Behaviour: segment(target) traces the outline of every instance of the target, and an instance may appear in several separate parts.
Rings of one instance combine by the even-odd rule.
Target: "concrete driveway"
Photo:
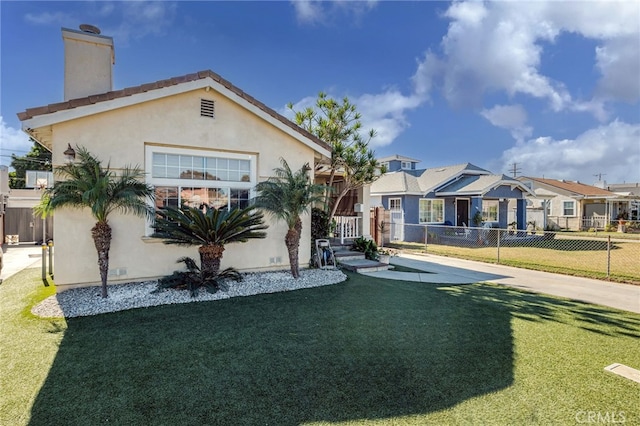
[[[428,272],[423,274],[417,273],[386,271],[367,273],[369,275],[384,278],[439,284],[460,284],[480,282],[490,282],[533,292],[552,295],[612,307],[632,312],[640,313],[640,286],[624,284],[544,272],[493,264],[427,254],[423,255],[401,254],[392,258],[391,263]]]
[[[13,245],[6,245],[5,243],[2,247],[4,253],[3,258],[3,267],[0,276],[0,280],[5,279],[26,268],[33,267],[41,267],[41,262],[42,250],[41,246],[31,244]]]

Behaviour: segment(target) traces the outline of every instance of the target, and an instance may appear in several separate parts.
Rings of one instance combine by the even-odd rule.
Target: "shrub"
[[[216,273],[209,270],[203,270],[196,264],[195,260],[189,257],[183,257],[178,259],[177,263],[184,263],[187,269],[186,271],[174,271],[171,275],[158,279],[158,289],[172,288],[185,289],[189,291],[192,297],[196,297],[200,288],[204,287],[208,293],[215,293],[220,290],[228,290],[225,280],[232,279],[236,281],[241,281],[242,277],[240,273],[232,267]]]
[[[313,208],[311,214],[311,230],[312,246],[314,246],[316,239],[320,239],[325,238],[329,235],[329,222],[328,213],[321,209],[317,208]]]
[[[371,260],[378,260],[378,249],[375,241],[361,237],[355,239],[352,245],[351,249],[357,251],[365,253],[365,258]]]

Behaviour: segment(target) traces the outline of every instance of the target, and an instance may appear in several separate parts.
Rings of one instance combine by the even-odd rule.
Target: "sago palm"
[[[127,166],[116,173],[109,166],[103,167],[102,162],[83,147],[76,147],[78,161],[55,168],[55,173],[63,179],[54,183],[53,187],[45,191],[38,211],[44,215],[64,207],[83,209],[88,208],[97,222],[91,231],[97,253],[102,289],[101,294],[103,298],[107,297],[107,281],[109,262],[109,254],[112,237],[112,229],[108,221],[110,214],[117,211],[126,214],[132,213],[138,216],[152,216],[153,212],[146,200],[154,201],[154,189],[144,182],[144,173],[138,166],[132,167]]]
[[[257,184],[256,189],[258,193],[255,206],[267,211],[278,220],[284,221],[288,225],[288,230],[284,240],[288,251],[291,272],[294,278],[299,278],[299,246],[302,229],[302,214],[308,212],[312,204],[323,201],[323,195],[326,189],[324,185],[311,184],[308,174],[311,168],[306,163],[299,171],[293,172],[286,161],[281,158],[282,167],[274,169],[275,176]]]
[[[154,237],[163,238],[165,244],[173,244],[185,246],[199,246],[199,252],[201,263],[200,269],[203,274],[217,276],[220,268],[220,264],[226,244],[240,242],[246,242],[250,239],[261,239],[266,237],[264,230],[268,228],[264,223],[263,219],[264,215],[252,207],[243,208],[219,209],[211,208],[205,205],[203,209],[194,207],[176,208],[169,208],[158,210],[154,226]]]

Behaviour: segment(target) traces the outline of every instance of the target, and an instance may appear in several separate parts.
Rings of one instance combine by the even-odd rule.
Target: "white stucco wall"
[[[65,100],[73,99],[95,94],[108,92],[112,90],[112,66],[115,62],[113,41],[110,37],[62,28],[62,35],[65,51],[64,64],[65,68],[64,95]]]
[[[280,157],[284,157],[292,169],[297,169],[307,162],[313,165],[314,157],[313,150],[231,101],[213,91],[201,89],[195,91],[70,121],[53,126],[53,164],[62,164],[67,143],[83,146],[106,164],[110,161],[112,168],[138,164],[145,167],[145,145],[155,145],[256,154],[258,181],[265,180],[280,163]],[[197,247],[186,248],[162,244],[159,240],[145,238],[145,219],[115,214],[110,219],[113,235],[110,257],[110,270],[127,271],[124,275],[110,277],[110,282],[137,281],[166,275],[181,267],[174,262],[181,256],[198,257]],[[60,290],[80,285],[96,284],[100,281],[96,252],[90,233],[95,221],[88,210],[76,211],[65,209],[57,212],[54,217],[55,261],[55,281]],[[269,226],[267,239],[227,245],[222,262],[222,269],[231,266],[244,271],[288,268],[288,256],[284,242],[286,227],[283,223],[275,223],[271,217],[265,216]],[[306,266],[310,257],[310,217],[305,215],[300,248],[300,265]],[[215,100],[215,119],[200,116],[200,98]],[[273,264],[270,259],[280,257],[281,263]]]

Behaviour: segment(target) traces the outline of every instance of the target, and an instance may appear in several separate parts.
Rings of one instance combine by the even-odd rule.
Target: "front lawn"
[[[576,424],[594,412],[632,424],[640,422],[640,385],[603,371],[604,366],[617,362],[640,369],[640,315],[602,307],[485,284],[442,287],[430,284],[390,281],[352,274],[345,283],[325,287],[218,301],[149,308],[68,320],[50,320],[31,317],[26,307],[45,296],[38,269],[28,269],[0,284],[1,327],[0,380],[4,394],[0,402],[0,425],[79,425],[98,424],[203,425],[393,424],[398,425],[448,424]]]

